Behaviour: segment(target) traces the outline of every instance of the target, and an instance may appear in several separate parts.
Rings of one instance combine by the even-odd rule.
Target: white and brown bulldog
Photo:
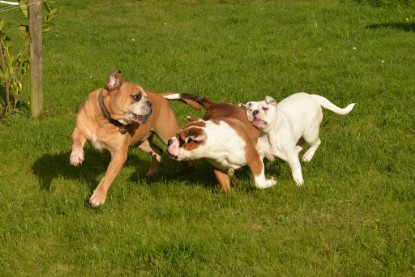
[[[303,185],[303,178],[301,166],[298,155],[306,144],[310,146],[303,156],[302,161],[310,162],[321,142],[319,138],[319,129],[323,116],[322,107],[340,115],[345,115],[352,111],[355,103],[349,105],[345,108],[339,108],[324,97],[317,95],[312,95],[305,93],[296,93],[277,103],[271,96],[266,96],[265,101],[249,102],[245,104],[247,118],[253,125],[261,131],[261,134],[256,147],[262,158],[265,157],[270,160],[274,160],[274,155],[285,161],[287,161],[292,171],[293,178],[297,185]]]
[[[230,192],[230,179],[229,174],[234,170],[244,166],[248,165],[254,176],[255,186],[262,189],[270,187],[276,184],[275,178],[266,179],[264,172],[264,165],[255,147],[259,134],[258,130],[252,126],[246,117],[244,110],[238,106],[226,103],[214,103],[206,99],[188,94],[176,94],[165,97],[168,99],[186,99],[194,101],[202,105],[207,111],[202,119],[190,119],[190,122],[181,128],[176,135],[169,139],[167,150],[170,156],[177,160],[191,160],[204,158],[213,166],[215,175],[224,192]]]
[[[177,133],[178,127],[174,114],[164,96],[172,93],[158,94],[144,90],[140,85],[122,80],[120,70],[110,74],[106,86],[90,93],[86,101],[81,105],[76,118],[76,125],[72,134],[72,151],[70,157],[70,165],[79,166],[84,160],[83,146],[87,140],[98,150],[108,150],[112,156],[105,175],[97,186],[89,200],[90,204],[95,207],[104,204],[109,187],[127,159],[128,147],[139,143],[139,148],[152,156],[152,161],[147,174],[149,176],[158,173],[162,150],[156,145],[152,143],[152,137],[154,133],[166,144],[169,138]],[[184,101],[198,110],[200,107],[196,102]]]

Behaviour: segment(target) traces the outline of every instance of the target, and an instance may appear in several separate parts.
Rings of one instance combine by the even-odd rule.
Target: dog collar
[[[111,117],[108,111],[105,106],[102,93],[103,89],[101,89],[99,93],[98,98],[99,105],[104,116],[110,123],[118,127],[119,127],[119,132],[122,134],[126,134],[128,131],[125,125],[122,124],[118,121],[112,118]]]

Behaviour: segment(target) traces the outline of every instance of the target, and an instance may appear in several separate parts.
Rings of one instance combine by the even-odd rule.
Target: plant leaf
[[[50,31],[54,25],[52,22],[43,22],[42,25],[42,31],[45,33]]]
[[[27,19],[28,17],[28,6],[24,0],[19,0],[18,3],[19,1],[19,5],[22,12]]]

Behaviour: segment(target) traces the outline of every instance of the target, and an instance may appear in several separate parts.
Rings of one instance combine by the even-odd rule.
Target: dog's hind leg
[[[152,176],[158,173],[160,168],[160,164],[162,152],[163,152],[161,148],[157,145],[153,143],[152,139],[153,137],[153,133],[150,133],[150,134],[146,140],[141,143],[138,147],[143,151],[151,155],[152,159],[152,161],[149,169],[146,175],[148,176]]]
[[[304,141],[305,140],[310,146],[309,148],[303,156],[302,159],[303,162],[310,162],[319,146],[321,142],[319,138],[319,128],[320,122],[318,121],[311,127],[307,133],[303,134]]]
[[[229,193],[230,191],[230,178],[227,172],[225,172],[217,168],[214,168],[214,173],[218,181],[221,186],[224,193]]]
[[[310,143],[310,147],[303,156],[302,159],[305,162],[310,162],[319,146],[321,144],[321,140],[319,138],[316,140],[311,144]]]

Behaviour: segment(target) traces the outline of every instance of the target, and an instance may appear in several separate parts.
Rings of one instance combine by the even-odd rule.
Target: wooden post
[[[43,108],[43,70],[42,47],[42,17],[41,12],[42,0],[30,0],[29,13],[29,29],[31,42],[30,43],[30,65],[31,87],[31,112],[33,118],[39,116]]]

